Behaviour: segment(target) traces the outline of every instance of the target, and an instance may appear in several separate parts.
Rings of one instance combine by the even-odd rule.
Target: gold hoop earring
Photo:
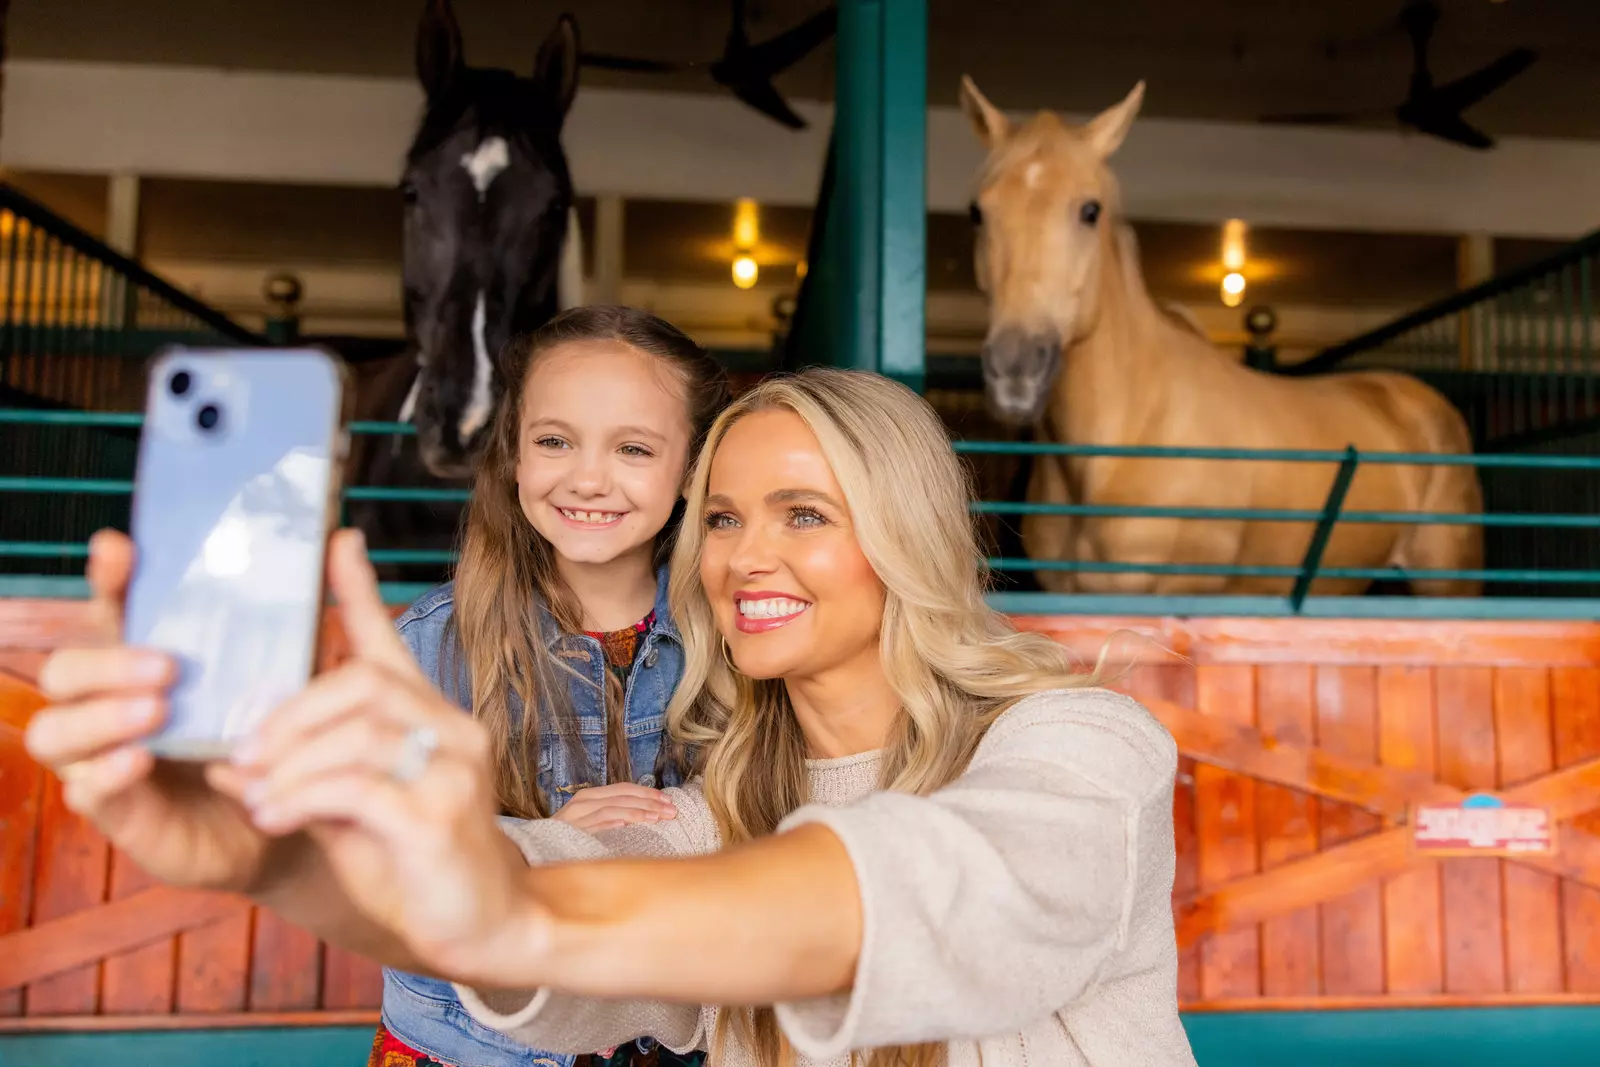
[[[719,635],[722,657],[725,663],[732,672],[736,675],[740,675],[741,673],[732,658],[730,648],[725,636]]]

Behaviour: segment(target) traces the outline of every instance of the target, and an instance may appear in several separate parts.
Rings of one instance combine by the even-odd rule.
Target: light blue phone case
[[[325,543],[338,512],[339,468],[347,448],[343,417],[343,372],[336,360],[319,350],[174,349],[152,365],[133,502],[131,531],[137,554],[126,607],[126,639],[130,644],[161,649],[175,656],[181,666],[167,725],[149,746],[159,756],[193,760],[221,758],[273,708],[303,687],[312,672],[323,602]]]

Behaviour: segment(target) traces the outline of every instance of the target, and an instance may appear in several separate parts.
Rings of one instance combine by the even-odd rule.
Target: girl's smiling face
[[[692,433],[680,376],[661,359],[617,341],[586,341],[563,344],[541,354],[533,363],[524,390],[518,432],[517,491],[523,514],[562,559],[574,564],[603,565],[641,549],[650,551],[679,497]]]
[[[759,679],[811,680],[829,672],[875,667],[886,592],[857,540],[843,493],[814,433],[797,413],[780,409],[753,412],[735,422],[721,439],[710,468],[705,507],[706,536],[700,556],[700,576],[719,629],[739,672]]]

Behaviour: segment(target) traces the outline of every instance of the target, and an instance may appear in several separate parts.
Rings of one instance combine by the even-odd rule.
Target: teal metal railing
[[[129,409],[142,403],[143,366],[148,357],[165,344],[262,344],[266,339],[203,303],[64,220],[13,187],[0,183],[0,388],[5,406],[61,406],[92,410]]]
[[[122,416],[102,418],[92,412],[135,409],[142,405],[147,359],[165,344],[261,344],[262,338],[115,251],[10,186],[0,183],[0,405],[38,418],[0,420],[0,482],[14,486],[41,476],[49,484],[96,484],[130,476],[137,442],[137,424]],[[54,547],[63,532],[116,523],[127,507],[115,494],[77,492],[50,499],[9,497],[0,508],[0,541],[29,548],[0,559],[0,572],[59,573],[82,565]]]
[[[1337,370],[1382,368],[1409,371],[1443,391],[1463,412],[1479,450],[1511,450],[1532,441],[1563,437],[1600,427],[1600,292],[1600,232],[1596,232],[1551,256],[1458,293],[1321,352],[1305,362],[1280,370],[1286,375],[1303,376]]]
[[[1360,467],[1383,465],[1464,465],[1486,470],[1529,470],[1600,476],[1600,456],[1504,454],[1456,455],[1344,451],[1121,447],[959,440],[954,447],[962,455],[1108,456],[1149,459],[1294,462],[1335,468],[1329,493],[1321,508],[1253,508],[973,502],[975,514],[1166,518],[1306,524],[1312,529],[1303,558],[1293,566],[1255,566],[1179,561],[1156,564],[1130,561],[1036,560],[997,556],[988,562],[1001,573],[1049,570],[1088,573],[1275,577],[1293,582],[1288,595],[1171,597],[1003,592],[995,595],[996,604],[1011,612],[1064,613],[1586,618],[1600,617],[1600,595],[1566,595],[1569,590],[1600,591],[1600,567],[1545,568],[1511,565],[1462,570],[1334,567],[1323,564],[1323,551],[1338,524],[1472,523],[1495,529],[1569,530],[1593,540],[1600,537],[1600,513],[1543,513],[1442,514],[1414,511],[1379,511],[1344,508],[1344,497]],[[125,526],[132,485],[132,449],[125,470],[115,478],[43,474],[0,476],[0,511],[26,512],[28,499],[91,502],[68,534],[50,538],[7,537],[0,542],[0,595],[79,595],[87,536],[101,525]],[[1314,596],[1311,591],[1318,578],[1393,580],[1433,579],[1556,589],[1558,595],[1463,598]],[[0,425],[136,434],[142,420],[139,414],[66,412],[0,409]],[[457,504],[467,498],[464,490],[355,485],[345,489],[345,499]],[[373,545],[375,563],[448,566],[453,554],[387,546]],[[352,433],[382,435],[414,433],[411,426],[385,422],[356,422]],[[409,600],[426,586],[396,582],[384,590],[393,601]]]

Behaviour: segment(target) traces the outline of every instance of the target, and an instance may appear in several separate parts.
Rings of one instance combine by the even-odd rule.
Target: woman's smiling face
[[[750,413],[732,425],[721,440],[710,467],[705,506],[706,536],[700,558],[700,577],[735,666],[751,678],[799,681],[876,661],[886,591],[858,543],[842,491],[815,435],[800,416],[784,408]]]

